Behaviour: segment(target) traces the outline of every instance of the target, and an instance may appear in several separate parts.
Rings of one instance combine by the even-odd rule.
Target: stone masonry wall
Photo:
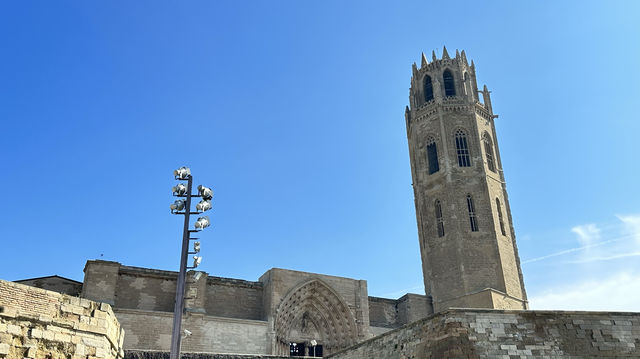
[[[0,280],[0,359],[21,359],[25,358],[42,359],[95,359],[99,358],[116,359],[122,358],[124,354],[122,348],[124,333],[109,305],[16,283]]]
[[[182,350],[186,352],[260,354],[267,354],[267,321],[261,321],[216,317],[205,315],[201,313],[187,313],[183,318],[182,328],[191,331],[191,335],[182,340]],[[147,311],[115,308],[115,313],[122,325],[127,331],[123,346],[127,350],[144,350],[169,351],[173,319],[173,313]]]
[[[218,354],[196,353],[181,353],[181,359],[288,359],[291,357],[285,356],[277,356],[261,354],[252,355],[250,354]],[[148,351],[126,350],[124,359],[169,359],[169,352],[159,351]]]
[[[30,279],[15,281],[17,283],[21,284],[66,294],[73,296],[80,296],[82,289],[82,283],[61,277],[57,276],[50,276],[48,277],[34,278]]]
[[[452,309],[429,317],[394,330],[327,357],[332,359],[379,358],[506,358],[640,358],[640,313],[599,312],[533,311],[513,311],[478,309]]]

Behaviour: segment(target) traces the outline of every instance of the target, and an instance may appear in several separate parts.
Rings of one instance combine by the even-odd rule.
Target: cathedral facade
[[[451,58],[445,48],[441,59],[434,56],[430,63],[423,54],[420,69],[414,62],[409,100],[405,115],[425,289],[425,295],[408,294],[396,300],[368,296],[366,281],[276,268],[270,269],[256,281],[216,277],[200,272],[190,272],[187,277],[184,328],[188,334],[182,341],[182,351],[189,352],[324,356],[346,349],[373,337],[451,308],[528,309],[494,123],[494,118],[488,88],[478,91],[473,60],[469,65],[464,51]],[[124,349],[169,351],[177,277],[175,272],[127,266],[116,262],[93,260],[86,263],[80,297],[110,304],[125,333]],[[79,291],[73,282],[64,284]]]

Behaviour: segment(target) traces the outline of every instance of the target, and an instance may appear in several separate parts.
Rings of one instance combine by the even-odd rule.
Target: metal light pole
[[[174,196],[179,197],[186,198],[186,200],[177,200],[170,206],[172,214],[182,214],[185,216],[184,220],[180,267],[177,283],[171,344],[170,359],[179,359],[180,349],[182,337],[181,334],[181,326],[184,309],[184,295],[187,269],[195,268],[200,264],[202,257],[198,256],[194,256],[194,263],[193,267],[187,267],[187,258],[190,253],[198,253],[200,249],[197,241],[194,252],[189,252],[190,241],[198,238],[190,238],[191,233],[197,232],[198,228],[201,230],[209,226],[209,220],[206,216],[198,218],[195,224],[196,229],[192,230],[189,229],[191,214],[199,214],[202,212],[191,212],[191,201],[192,197],[203,197],[203,200],[195,207],[203,212],[211,208],[210,200],[214,194],[209,188],[202,186],[198,186],[199,194],[192,194],[192,178],[189,168],[182,167],[174,172],[176,180],[187,181],[186,187],[181,183],[172,188]]]

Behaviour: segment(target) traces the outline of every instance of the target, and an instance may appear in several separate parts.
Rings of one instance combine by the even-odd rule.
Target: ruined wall
[[[335,359],[368,358],[475,358],[567,357],[576,358],[640,358],[640,313],[542,311],[512,311],[477,309],[459,309],[445,311],[389,332],[327,357]]]
[[[192,334],[182,340],[182,350],[186,352],[232,353],[242,353],[261,354],[267,352],[267,322],[260,321],[214,317],[196,313],[187,313],[183,318],[182,328],[189,330]],[[115,312],[123,327],[127,329],[127,334],[124,341],[124,350],[146,350],[169,351],[173,319],[173,314],[169,313],[124,309],[114,309]]]
[[[89,357],[109,359],[123,358],[122,342],[125,335],[108,304],[99,303],[25,285],[0,280],[0,358],[13,359],[34,358],[38,359],[85,358]]]

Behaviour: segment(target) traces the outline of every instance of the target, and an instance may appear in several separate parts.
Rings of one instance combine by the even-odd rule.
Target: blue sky
[[[464,49],[477,66],[478,81],[491,89],[502,159],[531,308],[639,310],[640,280],[640,204],[638,151],[640,80],[640,7],[636,1],[488,2],[196,1],[185,3],[149,1],[123,2],[17,1],[0,4],[0,103],[3,205],[0,220],[2,247],[0,278],[11,280],[56,274],[82,281],[85,260],[100,258],[134,266],[177,270],[182,220],[169,214],[173,168],[190,165],[196,182],[214,187],[213,226],[202,234],[203,270],[213,275],[255,280],[272,266],[369,280],[369,295],[397,297],[408,291],[423,292],[404,118],[412,63],[419,61],[421,52]]]

